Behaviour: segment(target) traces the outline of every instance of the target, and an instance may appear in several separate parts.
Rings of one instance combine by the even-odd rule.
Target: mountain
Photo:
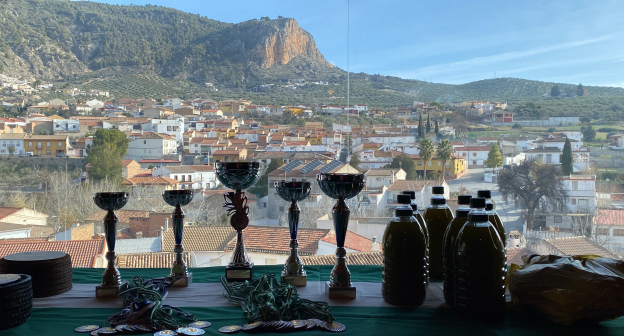
[[[172,95],[187,97],[206,92],[205,82],[215,83],[220,89],[219,93],[210,92],[215,98],[248,96],[258,103],[293,104],[346,104],[346,72],[329,64],[317,48],[313,37],[290,18],[251,20],[235,24],[227,23],[165,7],[155,6],[122,6],[83,1],[1,1],[0,17],[3,27],[0,31],[0,73],[32,80],[53,81],[61,85],[66,82],[84,89],[95,88],[109,90],[115,97],[128,96],[136,97]],[[367,103],[374,107],[388,108],[420,101],[502,100],[506,101],[541,100],[555,83],[509,78],[488,79],[460,85],[443,84],[361,73],[351,74],[350,103]],[[610,97],[602,105],[623,105],[624,89],[586,86],[590,97]],[[562,90],[574,92],[576,84],[559,84]],[[289,83],[308,83],[295,89],[279,87]],[[326,81],[329,85],[312,85],[319,81]],[[276,84],[269,88],[264,84]]]

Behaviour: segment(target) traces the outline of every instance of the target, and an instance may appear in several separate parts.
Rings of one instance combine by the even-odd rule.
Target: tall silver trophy
[[[167,203],[175,208],[171,216],[173,225],[173,229],[175,244],[174,248],[175,256],[175,260],[170,273],[167,279],[171,286],[178,287],[188,287],[192,280],[192,273],[189,273],[187,265],[183,258],[183,253],[184,249],[182,244],[185,214],[181,207],[189,204],[193,197],[193,190],[166,190],[162,192],[163,199]]]
[[[311,186],[310,182],[288,182],[283,181],[279,182],[275,182],[276,191],[279,196],[286,201],[291,202],[288,212],[288,221],[291,240],[290,241],[290,254],[285,264],[282,273],[282,280],[290,283],[295,286],[307,286],[307,276],[306,272],[303,268],[303,264],[298,254],[298,243],[297,236],[299,224],[300,209],[297,202],[303,200],[309,196],[311,190]]]

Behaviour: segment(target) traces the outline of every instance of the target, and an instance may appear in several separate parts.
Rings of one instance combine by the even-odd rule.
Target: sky
[[[384,75],[442,83],[457,84],[498,77],[510,77],[553,82],[624,87],[624,0],[542,0],[538,1],[430,0],[341,0],[263,0],[259,1],[235,0],[201,0],[187,1],[137,0],[129,1],[109,0],[104,2],[115,4],[155,5],[171,7],[221,21],[235,23],[265,16],[276,19],[278,15],[295,18],[301,27],[312,34],[319,50],[329,62],[345,70]]]

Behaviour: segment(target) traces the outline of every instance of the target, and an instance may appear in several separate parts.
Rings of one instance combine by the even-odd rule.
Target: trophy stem
[[[170,277],[188,276],[188,271],[187,266],[183,258],[183,253],[184,249],[182,243],[183,234],[184,218],[185,218],[184,213],[181,208],[180,204],[177,204],[173,214],[172,215],[172,221],[174,233],[175,246],[174,247],[175,257],[175,261],[171,270]]]
[[[351,287],[350,272],[346,264],[346,250],[344,246],[350,213],[350,209],[345,202],[344,198],[340,197],[333,209],[333,218],[337,244],[336,255],[336,264],[332,270],[330,277],[330,286],[335,287]]]
[[[238,229],[237,234],[237,240],[232,258],[231,263],[230,261],[229,266],[234,267],[242,267],[240,266],[249,267],[250,263],[244,243],[242,231]]]
[[[107,266],[103,275],[102,286],[118,286],[121,284],[119,271],[115,266],[115,262],[116,256],[114,251],[116,238],[116,231],[118,219],[113,210],[108,210],[103,222],[104,229],[108,251],[106,254]]]

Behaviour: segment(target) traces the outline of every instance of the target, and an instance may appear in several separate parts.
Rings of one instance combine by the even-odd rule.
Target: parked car
[[[27,153],[23,153],[18,156],[22,157],[32,157],[34,156],[33,152],[25,152]]]
[[[56,157],[67,158],[69,158],[69,155],[65,154],[67,153],[60,152],[56,154]]]

